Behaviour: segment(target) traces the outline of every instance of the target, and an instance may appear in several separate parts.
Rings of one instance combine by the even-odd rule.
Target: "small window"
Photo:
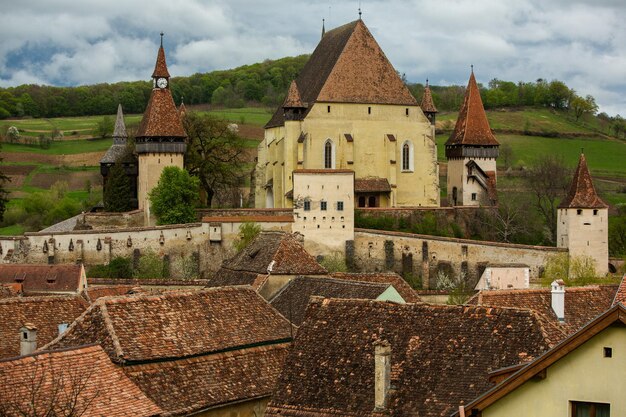
[[[612,348],[610,347],[604,347],[603,349],[604,353],[604,357],[607,358],[612,358]]]
[[[321,209],[322,211],[326,211],[327,209],[327,202],[325,201],[321,201]]]
[[[343,211],[344,209],[344,205],[343,201],[338,201],[337,204],[337,210],[339,211]]]
[[[577,209],[577,215],[582,215],[582,209]]]
[[[406,108],[405,111],[405,115],[408,116],[409,116],[409,108]]]
[[[593,215],[596,216],[594,215],[598,215],[598,210],[596,209],[593,210]]]
[[[304,201],[304,210],[306,211],[310,211],[311,207],[311,202],[309,201]]]
[[[368,114],[371,114],[371,107],[368,107]]]
[[[329,106],[331,105],[327,106],[327,112],[330,113],[331,111],[331,106]]]
[[[477,199],[477,193],[472,193],[471,195],[471,199],[472,201],[476,201]]]
[[[578,402],[572,401],[571,406],[572,412],[571,417],[610,417],[610,404],[599,403],[583,402]]]

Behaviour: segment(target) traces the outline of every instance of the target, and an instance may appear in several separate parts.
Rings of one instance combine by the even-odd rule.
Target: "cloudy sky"
[[[295,1],[259,0],[0,0],[3,17],[0,27],[0,87],[13,86],[25,83],[75,85],[128,80],[148,79],[153,67],[161,29],[166,34],[164,42],[171,74],[177,76],[228,68],[263,60],[312,52],[320,37],[321,19],[325,17],[327,29],[357,19],[358,0]],[[581,95],[592,94],[604,112],[626,116],[626,0],[387,0],[383,1],[361,0],[363,18],[394,66],[411,81],[422,82],[427,78],[435,85],[466,84],[471,63],[479,81],[485,83],[494,78],[515,81],[534,81],[538,78],[563,80]]]

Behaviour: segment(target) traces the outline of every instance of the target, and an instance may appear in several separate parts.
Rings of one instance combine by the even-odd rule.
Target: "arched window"
[[[324,147],[324,168],[327,169],[334,169],[335,167],[335,147],[333,142],[329,139],[326,140]]]
[[[410,172],[414,171],[414,153],[413,146],[412,142],[407,140],[403,143],[402,148],[402,153],[401,157],[402,163],[401,168],[402,166],[402,171],[406,172]]]

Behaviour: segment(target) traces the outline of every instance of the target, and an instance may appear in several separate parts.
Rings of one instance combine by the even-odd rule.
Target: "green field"
[[[104,138],[106,139],[72,140],[53,141],[49,149],[44,149],[36,145],[30,145],[10,143],[2,143],[2,152],[13,152],[32,153],[48,155],[64,155],[79,154],[91,152],[104,152],[111,146],[112,142],[110,138]]]

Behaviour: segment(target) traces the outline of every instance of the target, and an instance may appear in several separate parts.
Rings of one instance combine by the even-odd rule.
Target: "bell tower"
[[[152,77],[153,81],[153,89],[148,103],[136,135],[136,151],[138,155],[138,201],[139,209],[143,209],[147,225],[150,219],[150,210],[149,193],[157,184],[164,168],[168,166],[176,166],[183,169],[183,159],[186,148],[186,135],[179,112],[176,107],[169,87],[170,75],[167,68],[165,54],[163,46],[163,33],[161,33],[161,43]]]

